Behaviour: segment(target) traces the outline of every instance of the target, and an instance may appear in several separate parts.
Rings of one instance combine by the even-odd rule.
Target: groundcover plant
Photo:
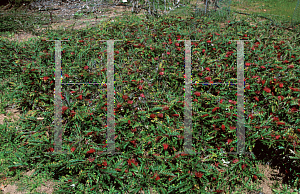
[[[17,145],[16,151],[20,157],[11,158],[8,162],[9,175],[25,168],[48,172],[52,176],[66,182],[55,192],[62,193],[97,193],[101,192],[122,193],[126,192],[134,193],[151,188],[160,193],[203,193],[207,192],[222,193],[236,193],[238,188],[250,191],[260,190],[258,181],[263,178],[257,167],[258,159],[269,159],[273,157],[286,164],[280,168],[288,178],[289,184],[299,189],[300,185],[299,152],[299,128],[300,54],[299,44],[292,40],[293,35],[281,29],[272,29],[263,23],[258,23],[253,19],[226,22],[223,28],[219,27],[220,22],[205,17],[191,18],[166,17],[150,20],[133,18],[110,22],[98,28],[91,28],[74,33],[70,31],[63,33],[53,31],[40,39],[18,46],[1,39],[0,46],[1,58],[4,69],[10,69],[2,77],[16,76],[21,85],[17,87],[13,99],[24,111],[35,110],[33,116],[19,120],[19,128],[8,130],[9,126],[3,126],[1,144],[13,142]],[[235,40],[244,39],[245,81],[245,144],[246,152],[253,152],[257,154],[243,155],[230,154],[226,152],[236,152],[236,122],[237,86],[226,84],[210,85],[192,84],[192,113],[193,131],[192,146],[197,155],[183,154],[184,132],[185,43],[181,40],[192,40],[192,81],[202,83],[237,83],[237,46]],[[54,93],[55,83],[54,70],[55,42],[47,40],[69,40],[62,43],[61,62],[63,83],[104,83],[100,84],[63,84],[62,89],[63,142],[62,147],[65,153],[55,155],[53,138],[54,128]],[[118,154],[112,155],[105,154],[107,146],[106,136],[107,102],[107,43],[99,40],[123,40],[114,43],[115,129],[115,148]],[[256,146],[258,141],[267,147],[267,151]],[[36,116],[45,118],[41,121],[37,120]]]

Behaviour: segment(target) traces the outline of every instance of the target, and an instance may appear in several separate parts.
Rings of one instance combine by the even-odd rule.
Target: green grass
[[[236,1],[232,1],[231,5],[233,9],[239,8],[246,9],[248,14],[249,13],[257,13],[264,16],[273,18],[277,20],[279,20],[283,22],[292,22],[292,18],[294,23],[296,24],[300,24],[299,16],[300,14],[300,5],[297,9],[295,13],[297,15],[294,15],[294,11],[295,11],[298,0],[238,0]]]

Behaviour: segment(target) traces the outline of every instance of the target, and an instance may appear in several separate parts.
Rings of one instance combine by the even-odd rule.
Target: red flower
[[[196,172],[195,171],[195,176],[199,178],[202,178],[203,174],[204,173]]]
[[[76,148],[74,146],[73,148],[72,146],[71,151],[74,152]]]
[[[128,120],[128,124],[131,124],[131,122],[132,121]]]
[[[211,77],[205,77],[206,80],[210,81],[211,79]]]
[[[283,122],[277,122],[277,125],[285,125],[285,123]]]
[[[133,141],[129,141],[135,146],[133,147],[136,147],[136,143],[137,145],[136,140],[131,140]]]
[[[155,118],[157,116],[155,114],[151,114],[150,116],[151,118]]]
[[[253,98],[257,101],[258,101],[260,100],[256,97]]]
[[[62,109],[62,114],[64,114],[64,113],[68,108],[69,107],[63,106]]]
[[[278,96],[278,99],[282,101],[284,98],[283,96]]]
[[[44,81],[45,81],[49,79],[49,77],[45,76],[43,77]]]
[[[194,92],[194,96],[195,95],[199,97],[200,96],[200,92]]]
[[[71,114],[69,114],[73,117],[76,113],[74,110],[71,110]]]
[[[160,114],[159,112],[158,117],[163,118],[163,114],[161,112]]]
[[[167,149],[169,145],[167,144],[163,144],[164,150],[166,150]]]
[[[102,164],[103,166],[107,166],[107,162],[105,160]]]
[[[144,88],[142,87],[144,86],[140,85],[138,86],[139,90],[142,90]]]
[[[216,107],[211,111],[214,112],[218,109],[220,108],[218,107]]]
[[[288,68],[294,68],[294,65],[289,65]]]
[[[234,159],[232,162],[235,164],[236,163],[240,160],[236,159]]]
[[[265,91],[268,93],[272,92],[271,91],[269,88],[265,87],[264,90]]]
[[[222,127],[221,127],[224,132],[225,130],[225,125],[222,124]]]
[[[90,149],[88,152],[87,150],[87,154],[90,154],[95,152],[95,149],[91,148],[93,149]]]
[[[210,116],[208,115],[210,114],[205,114],[200,117],[203,117]]]
[[[82,95],[80,95],[75,99],[79,99],[82,100]]]
[[[133,102],[134,101],[130,100],[126,103],[131,104],[133,104]]]
[[[65,76],[65,77],[69,78],[70,76],[68,74],[64,74]]]
[[[115,168],[115,170],[121,172],[122,170],[118,168]]]
[[[134,160],[136,159],[128,159],[127,161],[129,166],[133,165],[132,164],[132,163],[136,165],[137,167],[138,164],[139,163]]]
[[[211,43],[211,40],[207,40],[207,43]]]
[[[169,110],[169,107],[166,106],[162,109],[165,110]]]
[[[210,71],[210,69],[208,67],[204,68],[208,71]]]
[[[96,159],[92,158],[87,159],[90,161],[88,162],[92,162]]]
[[[157,175],[155,179],[156,181],[160,180],[160,177]]]
[[[79,40],[80,43],[81,41],[81,43],[85,41],[83,40]]]
[[[86,70],[90,67],[87,66],[85,66],[84,69]]]
[[[256,181],[258,177],[255,175],[253,175],[253,177]]]
[[[128,97],[127,95],[123,95],[123,97],[121,97],[125,100],[129,98]]]
[[[221,99],[220,102],[221,104],[223,101],[223,99]]]
[[[131,129],[132,132],[136,132],[137,131],[136,127],[135,129]]]
[[[237,102],[235,101],[229,100],[229,102],[235,105]]]
[[[280,135],[278,135],[276,136],[275,137],[277,141],[280,137]]]
[[[246,164],[244,164],[242,165],[242,169],[243,171],[246,166]]]
[[[300,91],[300,89],[299,88],[295,88],[289,87],[292,91]]]
[[[279,86],[281,88],[283,88],[283,83],[280,83]]]
[[[170,52],[167,52],[167,55],[170,55]]]
[[[164,75],[164,72],[160,72],[159,75]]]
[[[49,148],[50,152],[53,152],[55,150],[53,148]]]
[[[179,114],[174,114],[171,116],[178,117],[179,117]]]
[[[227,142],[228,144],[232,142],[233,140],[232,139],[228,139]]]

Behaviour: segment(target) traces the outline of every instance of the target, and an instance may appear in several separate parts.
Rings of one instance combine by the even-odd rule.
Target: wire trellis
[[[217,12],[220,16],[222,13],[222,15],[226,14],[228,16],[230,12],[230,8],[231,0],[197,0],[197,3],[195,9],[195,15],[209,15],[212,13]],[[202,7],[199,5],[203,4],[203,6]]]

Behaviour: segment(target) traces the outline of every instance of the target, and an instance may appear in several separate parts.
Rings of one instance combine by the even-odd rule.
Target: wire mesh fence
[[[220,16],[229,16],[230,12],[230,8],[231,0],[197,0],[197,2],[195,8],[195,16],[204,15],[209,16],[213,16],[211,15],[216,14]]]

